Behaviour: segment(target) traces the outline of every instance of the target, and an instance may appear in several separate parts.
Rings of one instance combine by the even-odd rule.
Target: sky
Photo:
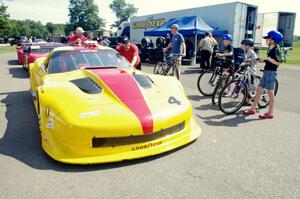
[[[68,22],[68,10],[69,0],[6,0],[5,3],[8,7],[8,12],[12,19],[26,19],[39,20],[46,25],[47,22],[60,23],[64,23]],[[131,3],[139,9],[137,15],[138,16],[149,14],[171,11],[188,8],[198,7],[216,4],[233,2],[235,0],[163,0],[126,0],[126,2]],[[300,35],[300,11],[299,0],[287,0],[283,1],[271,0],[239,0],[239,2],[243,2],[259,6],[258,7],[258,13],[269,12],[275,12],[279,11],[296,12],[297,14],[295,33],[296,34]],[[99,13],[100,17],[105,19],[107,23],[107,29],[116,19],[109,6],[112,0],[94,0],[99,8]]]

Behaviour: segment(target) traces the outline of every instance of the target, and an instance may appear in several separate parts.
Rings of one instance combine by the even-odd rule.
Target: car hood
[[[72,125],[87,128],[95,128],[107,129],[112,128],[110,124],[106,125],[106,121],[114,120],[118,123],[118,127],[122,129],[127,129],[137,133],[139,128],[145,134],[151,133],[161,128],[161,126],[168,125],[177,124],[189,119],[192,115],[191,106],[184,93],[181,85],[174,77],[165,77],[138,72],[126,71],[119,68],[100,68],[98,69],[83,69],[75,71],[61,74],[49,75],[44,79],[44,85],[42,88],[43,99],[47,100],[54,115],[58,117]]]

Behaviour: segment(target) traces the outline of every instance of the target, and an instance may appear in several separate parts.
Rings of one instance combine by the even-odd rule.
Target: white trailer
[[[286,12],[273,12],[271,13],[262,13],[258,14],[257,21],[257,28],[256,32],[255,41],[256,45],[264,47],[266,45],[264,39],[263,41],[263,36],[267,35],[268,32],[272,30],[277,30],[283,34],[284,38],[283,43],[285,47],[292,47],[294,34],[295,23],[296,17],[296,13]]]
[[[240,45],[241,40],[245,38],[245,37],[254,39],[255,35],[255,31],[257,14],[257,6],[238,2],[234,2],[232,3],[228,3],[188,9],[174,11],[134,17],[130,17],[130,38],[133,42],[138,43],[141,41],[144,36],[144,31],[147,30],[159,27],[172,18],[176,18],[190,16],[198,16],[202,18],[208,25],[215,29],[226,30],[233,35],[234,40],[233,45],[237,47]]]

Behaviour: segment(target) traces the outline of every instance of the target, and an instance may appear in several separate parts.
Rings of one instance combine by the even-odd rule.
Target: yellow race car
[[[121,56],[114,50],[110,48],[96,46],[74,47],[68,46],[56,48],[46,57],[38,59],[29,66],[31,91],[36,111],[38,115],[41,133],[42,146],[45,152],[55,160],[66,163],[79,164],[87,164],[113,162],[144,157],[159,154],[187,144],[198,138],[202,132],[192,116],[192,106],[186,97],[179,81],[173,77],[167,77],[144,73],[133,69],[125,58]]]

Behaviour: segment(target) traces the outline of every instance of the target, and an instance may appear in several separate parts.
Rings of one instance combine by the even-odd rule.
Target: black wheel
[[[277,79],[276,79],[275,83],[274,94],[276,97],[279,87],[279,83]]]
[[[161,62],[157,62],[154,67],[153,72],[153,74],[160,74],[158,73],[157,72],[157,71],[161,65],[163,63]]]
[[[178,67],[176,66],[174,66],[173,71],[173,76],[174,76],[179,80],[180,80],[180,76]]]
[[[155,66],[153,73],[156,74],[165,75],[166,65],[164,63],[160,62],[158,62]]]
[[[211,71],[205,71],[207,72],[203,72],[199,77],[197,81],[197,86],[200,93],[206,96],[212,96],[213,93],[216,85],[218,81],[219,77],[219,76]]]
[[[266,89],[263,89],[260,99],[258,103],[258,107],[261,108],[266,108],[269,104],[269,97]],[[277,79],[275,82],[274,95],[276,96],[278,91],[279,85]]]
[[[221,91],[219,95],[218,104],[221,111],[226,114],[232,114],[238,111],[243,105],[245,101],[248,96],[248,92],[247,85],[239,80],[233,80],[224,86]]]
[[[212,104],[215,105],[218,101],[219,95],[223,87],[229,82],[233,80],[233,77],[230,75],[225,76],[227,77],[222,76],[221,80],[220,78],[214,90],[212,97]]]
[[[222,88],[221,83],[217,83],[217,84],[212,95],[212,104],[215,105],[217,103],[219,94],[221,92]]]

